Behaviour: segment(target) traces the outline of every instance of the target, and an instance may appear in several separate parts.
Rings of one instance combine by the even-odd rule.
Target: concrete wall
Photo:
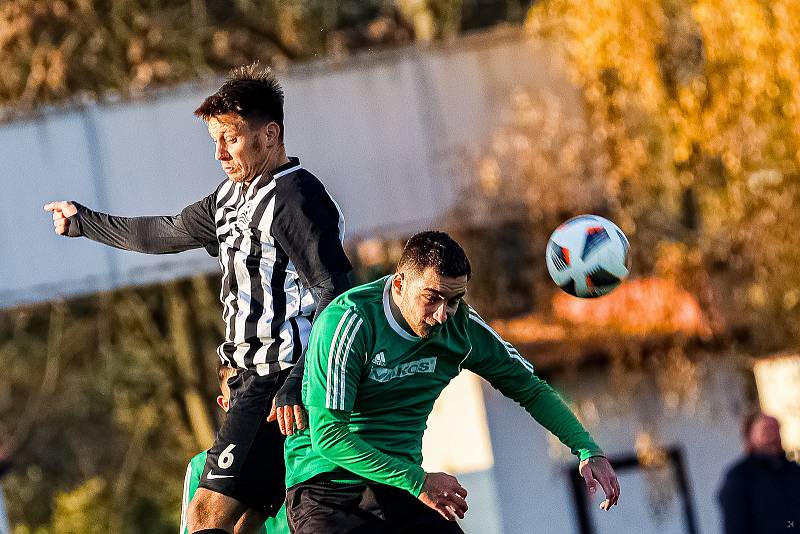
[[[577,468],[577,461],[565,447],[533,420],[526,411],[472,373],[464,372],[445,389],[428,421],[428,430],[423,441],[424,467],[429,471],[444,471],[455,475],[468,491],[469,512],[461,524],[467,534],[580,534],[568,473]],[[635,456],[637,435],[648,430],[657,446],[681,448],[689,483],[689,494],[700,534],[721,534],[716,493],[726,468],[740,456],[739,415],[745,405],[745,379],[728,359],[709,360],[703,374],[696,405],[685,403],[675,409],[666,405],[653,384],[646,382],[621,394],[603,370],[581,370],[571,374],[556,374],[550,382],[579,412],[587,428],[611,459]],[[601,492],[595,497],[590,515],[595,534],[687,534],[681,497],[677,490],[674,470],[654,471],[633,468],[618,471],[622,494],[619,506],[606,513],[598,508]]]
[[[667,409],[653,387],[618,395],[603,372],[582,370],[579,375],[554,377],[552,384],[582,411],[586,426],[611,458],[634,455],[636,434],[643,430],[649,430],[658,444],[666,447],[679,446],[683,452],[700,534],[721,534],[716,498],[716,492],[724,471],[741,453],[739,433],[739,412],[744,404],[742,377],[723,361],[713,362],[713,370],[705,376],[698,405],[690,409],[685,406],[677,410]],[[533,421],[527,413],[514,403],[486,384],[484,396],[494,458],[493,477],[495,481],[502,527],[498,534],[528,534],[536,532],[579,534],[572,494],[565,471],[578,466],[568,450]],[[600,496],[595,497],[591,517],[596,533],[648,534],[653,533],[686,534],[680,500],[667,479],[654,478],[641,470],[627,470],[619,473],[622,493],[619,506],[606,513],[599,509]]]
[[[517,32],[470,37],[440,49],[410,48],[358,56],[339,66],[321,63],[291,68],[281,76],[286,94],[286,139],[288,153],[296,155],[326,183],[346,212],[349,236],[389,231],[413,231],[433,225],[452,204],[472,172],[471,154],[484,146],[513,87],[524,86],[553,90],[573,99],[554,57],[535,43],[525,42]],[[122,215],[171,214],[209,193],[225,177],[213,157],[213,147],[202,122],[192,116],[193,109],[219,85],[219,79],[156,94],[140,101],[82,105],[0,125],[0,156],[6,164],[0,178],[6,197],[0,215],[0,307],[180,276],[217,268],[202,252],[153,257],[107,249],[92,243],[55,237],[42,205],[52,199],[75,199],[95,209]]]

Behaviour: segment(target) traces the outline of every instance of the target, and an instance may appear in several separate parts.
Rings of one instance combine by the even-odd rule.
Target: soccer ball
[[[584,298],[593,298],[607,294],[619,285],[630,273],[629,243],[623,232],[611,221],[595,215],[580,215],[561,224],[552,234],[548,242],[546,253],[546,263],[550,276],[559,287],[571,295]]]

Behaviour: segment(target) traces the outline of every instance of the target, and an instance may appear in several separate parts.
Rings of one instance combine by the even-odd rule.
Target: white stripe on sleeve
[[[334,358],[333,376],[328,378],[332,381],[331,399],[330,403],[327,407],[331,409],[338,409],[340,402],[338,398],[338,394],[340,390],[339,382],[341,374],[340,370],[342,350],[345,345],[352,327],[356,323],[359,318],[356,313],[352,313],[343,332],[336,345],[336,352]]]
[[[338,324],[332,339],[328,357],[328,363],[326,387],[326,407],[330,408],[332,403],[333,395],[333,386],[332,382],[334,357],[339,336],[339,334],[343,326],[353,313],[351,310],[346,310],[342,316]]]
[[[534,367],[529,361],[522,357],[512,345],[504,340],[478,315],[470,309],[469,318],[471,319],[480,325],[493,335],[502,345],[510,357],[520,362],[529,372],[534,373]]]
[[[339,405],[337,409],[344,410],[345,408],[345,384],[347,359],[349,355],[351,347],[359,329],[363,323],[363,319],[359,318],[358,322],[355,325],[351,333],[345,349],[339,371],[340,375],[339,386]]]

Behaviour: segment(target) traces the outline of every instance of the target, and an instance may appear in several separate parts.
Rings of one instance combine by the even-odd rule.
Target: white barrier
[[[292,67],[280,76],[286,92],[286,148],[324,181],[344,209],[350,236],[388,230],[413,231],[430,226],[447,210],[472,172],[471,152],[485,144],[498,120],[498,112],[515,86],[566,87],[550,55],[514,31],[463,38],[443,48],[409,48],[355,56],[339,66],[324,62]],[[0,125],[0,152],[4,166],[1,178],[5,199],[0,215],[0,307],[181,276],[217,267],[201,250],[174,256],[148,256],[109,249],[82,239],[69,240],[55,236],[42,204],[53,199],[75,199],[95,209],[121,215],[172,214],[209,193],[225,177],[213,157],[213,147],[202,122],[191,115],[196,106],[219,86],[219,80],[209,80],[130,102],[92,104],[46,112],[37,117]]]

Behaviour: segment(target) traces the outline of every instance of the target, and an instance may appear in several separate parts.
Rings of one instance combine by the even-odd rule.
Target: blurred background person
[[[779,421],[773,417],[759,412],[745,417],[742,428],[746,454],[729,469],[724,478],[718,497],[722,513],[725,534],[767,534],[791,532],[795,529],[800,529],[800,466],[788,460],[782,446]]]

